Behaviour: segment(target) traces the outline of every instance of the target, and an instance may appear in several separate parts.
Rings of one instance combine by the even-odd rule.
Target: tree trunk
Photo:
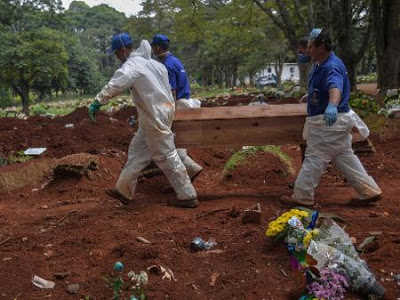
[[[29,116],[29,85],[27,81],[22,81],[20,85],[16,86],[18,85],[13,84],[12,87],[15,92],[20,96],[22,100],[22,104],[23,112],[26,116]]]
[[[348,75],[348,76],[350,83],[351,90],[355,90],[356,89],[357,79],[357,64],[352,61],[349,61],[346,66],[347,71]]]
[[[372,12],[374,19],[374,24],[376,43],[377,70],[378,80],[378,87],[380,90],[380,94],[385,94],[388,89],[396,89],[399,85],[398,76],[399,70],[400,48],[400,27],[399,23],[400,9],[400,1],[396,0],[377,0],[372,2]],[[381,97],[380,105],[383,105],[383,97]]]
[[[398,74],[399,68],[399,54],[395,49],[394,44],[392,47],[388,47],[388,48],[385,52],[386,59],[385,59],[383,64],[384,68],[382,73],[384,80],[383,79],[383,84],[382,89],[396,89],[399,87],[398,80],[398,76],[395,75]]]
[[[283,70],[284,63],[282,58],[280,57],[282,56],[277,56],[275,59],[274,65],[276,72],[278,84],[281,84],[282,80],[281,78]]]
[[[348,76],[350,83],[351,90],[355,90],[357,81],[357,71],[358,61],[357,61],[350,55],[343,54],[343,55],[341,58],[345,64],[347,70]],[[350,54],[351,54],[350,50],[349,53]]]
[[[232,73],[232,81],[233,87],[237,86],[238,74],[237,75],[238,69],[236,61],[234,64],[233,62]]]
[[[223,80],[222,71],[217,71],[217,76],[218,88],[221,88],[219,89],[223,88]]]
[[[18,94],[21,96],[23,109],[23,113],[27,116],[29,116],[30,113],[29,108],[29,89],[25,90],[22,90],[21,94]]]
[[[226,88],[230,88],[231,86],[231,78],[230,73],[228,69],[226,69],[225,72],[225,86]]]

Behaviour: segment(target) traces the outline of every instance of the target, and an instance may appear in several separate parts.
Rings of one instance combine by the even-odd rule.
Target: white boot
[[[186,168],[188,173],[188,175],[192,182],[193,182],[196,177],[200,174],[203,169],[203,167],[198,164],[191,158],[187,155],[187,150],[185,149],[177,149],[178,154]]]

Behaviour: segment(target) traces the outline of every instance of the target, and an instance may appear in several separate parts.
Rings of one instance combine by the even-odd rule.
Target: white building
[[[297,63],[284,63],[281,78],[281,82],[288,81],[286,80],[291,80],[298,81],[300,78],[299,71]],[[257,74],[257,77],[266,75],[270,73],[270,70],[273,74],[277,75],[274,65],[270,65],[272,66],[266,68],[261,72]]]

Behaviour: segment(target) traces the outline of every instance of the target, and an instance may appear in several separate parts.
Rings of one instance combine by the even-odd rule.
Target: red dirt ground
[[[291,193],[288,184],[296,180],[283,163],[271,154],[261,153],[249,158],[248,163],[235,169],[228,178],[223,175],[223,167],[235,149],[189,149],[189,154],[205,168],[194,184],[201,204],[195,209],[180,209],[168,206],[166,201],[175,195],[162,193],[161,189],[167,182],[163,174],[141,179],[138,186],[138,200],[128,206],[122,206],[104,193],[104,189],[113,187],[126,158],[126,152],[134,130],[127,125],[127,118],[134,113],[134,108],[128,108],[113,116],[114,120],[101,112],[97,123],[92,124],[86,116],[84,107],[69,115],[53,119],[34,117],[25,121],[9,118],[0,119],[1,132],[0,151],[2,155],[32,147],[46,146],[49,150],[40,158],[24,163],[0,167],[0,175],[19,171],[19,176],[28,180],[31,175],[28,166],[72,154],[88,153],[98,160],[98,169],[90,172],[90,176],[65,176],[45,185],[46,180],[8,193],[4,191],[0,194],[0,299],[55,299],[59,300],[80,299],[90,295],[90,299],[112,299],[112,294],[102,277],[113,275],[113,265],[118,260],[124,262],[125,270],[138,272],[156,264],[168,267],[173,271],[177,281],[162,280],[160,275],[150,274],[146,288],[149,299],[171,299],[178,300],[201,299],[229,300],[233,299],[256,300],[297,299],[299,288],[290,269],[289,257],[283,243],[275,245],[264,233],[269,220],[286,211],[278,201],[280,195]],[[376,247],[361,255],[387,290],[386,299],[393,300],[400,297],[400,289],[393,275],[400,274],[399,252],[400,248],[399,196],[400,176],[400,144],[399,131],[395,131],[384,141],[377,136],[371,138],[377,152],[375,156],[361,158],[367,170],[376,180],[384,192],[384,199],[375,206],[364,208],[350,208],[345,203],[355,194],[332,168],[324,176],[317,191],[316,198],[321,207],[321,211],[338,214],[346,220],[345,229],[359,243],[373,231],[381,231]],[[207,239],[213,236],[218,243],[213,252],[190,252],[190,242],[196,235]],[[262,224],[242,224],[243,211],[259,202],[262,209]],[[281,148],[293,158],[293,169],[298,173],[301,163],[301,153],[298,145],[286,145]],[[30,280],[34,274],[57,283],[54,289],[46,290],[34,287]],[[77,296],[68,294],[67,287],[71,284],[80,284]],[[53,276],[59,272],[70,274],[62,280]],[[151,244],[138,243],[136,237],[146,238]],[[346,299],[362,299],[358,296],[347,292]],[[213,276],[217,276],[214,287],[209,283]],[[75,128],[64,128],[67,123],[73,123]],[[386,129],[398,128],[391,125]]]

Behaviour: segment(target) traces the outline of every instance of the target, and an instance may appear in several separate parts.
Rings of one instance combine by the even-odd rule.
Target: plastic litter
[[[129,117],[128,122],[129,126],[134,127],[135,127],[137,123],[137,119],[136,121],[135,116],[133,116],[133,115]]]
[[[208,241],[204,241],[201,237],[195,237],[192,241],[190,245],[190,249],[193,251],[208,250],[212,249],[218,243],[216,243],[214,238],[211,237]]]
[[[173,280],[173,281],[177,281],[172,271],[172,270],[167,267],[164,267],[160,265],[153,265],[149,267],[148,266],[147,271],[150,272],[154,273],[158,275],[163,275],[162,278],[162,279],[166,279],[170,281]]]
[[[117,261],[114,266],[114,270],[118,271],[122,271],[124,267],[122,263],[123,262]]]
[[[365,261],[360,258],[350,238],[346,232],[331,219],[330,224],[326,223],[319,228],[320,234],[310,244],[307,251],[317,262],[317,269],[321,270],[324,267],[328,267],[338,273],[346,275],[349,279],[350,289],[367,297],[374,297],[374,299],[381,299],[385,293],[385,289],[377,280],[375,276],[368,267]]]
[[[40,147],[38,148],[29,148],[26,150],[24,152],[25,155],[40,155],[44,153],[47,149],[46,147]]]
[[[67,123],[69,124],[65,124],[64,127],[67,128],[73,128],[74,126],[74,124],[72,123]]]
[[[34,275],[32,279],[32,283],[37,287],[44,289],[53,289],[55,285],[56,284],[52,281],[46,280],[36,275]]]

